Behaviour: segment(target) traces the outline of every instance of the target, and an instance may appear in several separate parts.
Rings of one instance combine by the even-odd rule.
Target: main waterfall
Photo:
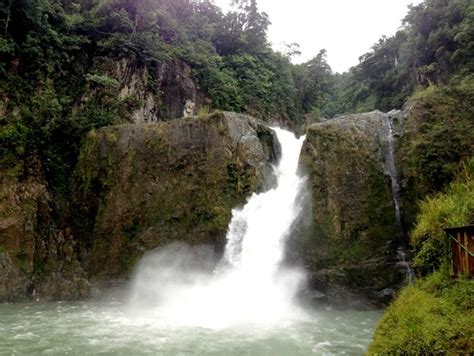
[[[292,224],[298,215],[301,208],[298,202],[299,193],[304,185],[304,178],[297,174],[298,158],[305,137],[298,139],[291,133],[282,129],[274,128],[283,152],[275,172],[278,181],[276,188],[263,193],[253,195],[242,209],[235,209],[228,229],[226,250],[222,259],[214,270],[209,271],[209,254],[202,250],[198,250],[183,246],[176,246],[149,254],[138,266],[134,280],[129,304],[131,313],[147,319],[151,316],[160,323],[179,326],[197,326],[211,328],[221,328],[243,325],[280,323],[302,318],[303,314],[294,303],[294,298],[304,277],[302,271],[282,267],[285,241],[289,235]]]
[[[284,247],[300,209],[299,197],[305,182],[297,173],[297,164],[303,139],[297,139],[289,132],[275,129],[282,147],[282,157],[275,169],[277,188],[250,197],[246,205],[240,209],[235,209],[228,229],[225,253],[218,261],[212,248],[194,247],[175,243],[147,253],[138,264],[125,301],[119,289],[112,291],[110,297],[76,303],[56,303],[0,304],[0,354],[74,353],[87,355],[100,353],[131,355],[157,354],[162,355],[270,355],[274,356],[303,355],[364,354],[373,336],[375,325],[380,316],[378,311],[347,311],[306,308],[300,309],[294,300],[304,276],[302,272],[283,266]]]

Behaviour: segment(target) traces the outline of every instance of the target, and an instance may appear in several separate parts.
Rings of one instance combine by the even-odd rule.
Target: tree
[[[312,113],[319,117],[325,115],[325,109],[333,95],[335,83],[332,71],[327,61],[327,51],[323,48],[313,59],[296,67],[295,72],[295,81],[298,92],[300,110],[305,113]]]

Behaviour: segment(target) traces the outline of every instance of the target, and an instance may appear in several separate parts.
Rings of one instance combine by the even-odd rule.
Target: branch
[[[5,24],[4,30],[5,36],[7,33],[11,15],[11,6],[12,0],[9,0],[8,7],[7,16]]]

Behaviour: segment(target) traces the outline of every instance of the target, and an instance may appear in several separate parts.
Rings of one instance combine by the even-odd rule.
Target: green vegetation
[[[337,112],[369,111],[375,109],[385,111],[402,107],[407,98],[417,89],[433,85],[453,85],[472,75],[474,68],[474,4],[469,0],[427,0],[416,6],[412,6],[404,20],[404,27],[392,37],[384,37],[367,53],[360,57],[360,64],[343,75],[336,78],[338,91],[335,102],[331,104]]]
[[[459,163],[470,159],[474,154],[474,143],[471,138],[474,134],[474,79],[467,78],[459,84],[451,85],[431,86],[425,89],[417,91],[408,102],[409,109],[407,118],[404,125],[404,131],[398,143],[397,158],[400,168],[400,176],[402,189],[400,196],[403,207],[403,217],[405,225],[411,229],[416,223],[416,217],[419,211],[419,206],[418,202],[445,189],[456,177],[459,172]]]
[[[135,178],[140,157],[145,162],[151,149],[166,157],[164,133],[157,132],[158,139],[113,160],[110,154],[100,164],[76,168],[91,206],[82,216],[71,202],[71,174],[77,165],[82,147],[83,160],[99,150],[96,130],[86,139],[87,132],[106,126],[130,122],[133,113],[152,99],[158,119],[164,121],[178,115],[165,104],[164,91],[158,84],[172,66],[189,68],[190,73],[181,80],[195,84],[204,98],[198,111],[201,121],[210,120],[208,113],[217,110],[244,112],[267,120],[276,119],[297,127],[309,116],[315,119],[362,111],[399,109],[410,99],[411,108],[397,149],[405,226],[411,226],[417,211],[421,208],[411,240],[416,249],[415,266],[420,275],[427,275],[440,268],[445,257],[441,227],[473,223],[473,162],[467,163],[460,178],[439,195],[455,178],[459,162],[468,160],[474,153],[474,5],[471,0],[427,0],[410,8],[401,30],[391,37],[384,37],[346,74],[333,73],[322,50],[306,63],[293,65],[290,58],[298,53],[298,46],[292,43],[285,54],[273,51],[267,41],[268,15],[258,10],[257,0],[235,0],[233,10],[225,15],[211,0],[8,0],[0,3],[0,173],[13,182],[39,178],[51,194],[54,223],[62,227],[77,218],[86,226],[78,226],[85,231],[93,231],[93,216],[107,213],[93,210],[101,205],[97,192],[106,193],[116,182],[109,181],[114,163],[126,159],[127,175]],[[242,159],[227,163],[215,178],[216,206],[204,206],[210,193],[178,180],[174,171],[163,172],[169,190],[177,193],[162,211],[136,206],[149,214],[146,219],[159,221],[172,240],[175,220],[183,218],[192,225],[207,224],[205,230],[194,235],[196,240],[217,236],[228,226],[230,203],[254,189],[256,178],[243,167]],[[433,312],[454,318],[460,310],[452,307],[451,299],[471,290],[468,281],[450,282],[445,278],[438,288],[430,287],[437,274],[405,290],[383,320],[374,345],[398,341],[387,330],[399,333],[420,331],[395,318],[395,314]],[[367,243],[374,236],[390,239],[394,235],[391,206],[381,204],[390,193],[386,181],[377,168],[371,169],[365,156],[359,156],[368,169],[359,176],[347,176],[342,168],[335,170],[330,179],[339,176],[344,187],[351,187],[351,182],[374,172],[359,196],[369,193],[363,207],[371,220],[363,223],[367,239],[351,246],[347,255],[335,254],[327,258],[342,263],[363,260],[379,247]],[[334,157],[347,159],[346,166],[350,166],[352,151],[366,146],[370,138],[336,130],[332,144],[339,145]],[[456,349],[467,340],[450,330],[445,339],[426,345],[394,344],[392,350],[427,352]],[[123,220],[124,239],[138,234],[142,220]],[[124,89],[134,75],[140,76],[141,83],[131,95],[121,95]],[[425,316],[426,332],[437,336],[441,325]],[[184,201],[191,196],[195,206],[176,208],[175,201]],[[364,221],[349,214],[342,222]],[[130,197],[146,195],[139,186]],[[404,299],[420,302],[420,307],[405,304]],[[190,168],[185,175],[191,180],[197,173]],[[112,134],[100,140],[116,143]],[[318,257],[313,261],[321,267],[326,261]],[[340,211],[350,212],[360,208],[349,206]],[[327,213],[332,218],[340,212],[336,209]],[[112,253],[121,254],[120,245]],[[331,229],[322,223],[321,231]],[[327,236],[338,236],[336,229]],[[104,242],[109,230],[104,228]],[[333,246],[341,248],[337,239]]]
[[[405,288],[400,294],[394,304],[389,307],[377,327],[374,340],[369,349],[368,354],[388,355],[397,354],[472,354],[474,350],[474,298],[474,281],[466,279],[452,281],[441,273],[437,272],[429,277],[418,281],[413,285]]]
[[[426,199],[421,204],[416,226],[411,235],[412,243],[416,250],[414,265],[420,275],[432,274],[418,280],[414,285],[406,287],[387,310],[377,327],[374,340],[369,350],[369,354],[394,354],[398,353],[419,354],[447,353],[452,354],[472,354],[474,350],[474,281],[470,279],[452,279],[450,276],[448,256],[447,238],[442,228],[460,226],[474,223],[474,158],[464,165],[459,178],[449,186],[445,192]]]
[[[461,178],[451,184],[445,193],[440,193],[423,201],[420,206],[420,212],[414,229],[411,236],[411,240],[412,244],[418,251],[414,261],[414,267],[418,269],[420,273],[425,274],[432,272],[440,267],[446,261],[448,249],[446,245],[447,242],[446,235],[442,229],[448,227],[455,227],[467,225],[474,223],[474,159],[471,159],[464,167],[462,171]]]
[[[0,9],[0,167],[11,167],[31,155],[39,155],[50,185],[56,190],[65,191],[72,169],[76,163],[81,143],[89,129],[130,121],[132,112],[144,103],[143,98],[119,96],[123,83],[116,73],[117,64],[125,58],[136,70],[145,68],[146,86],[153,93],[159,118],[164,120],[172,116],[163,105],[156,84],[160,70],[175,60],[190,65],[192,80],[197,83],[209,100],[209,110],[217,109],[244,112],[266,119],[278,118],[298,126],[308,112],[314,117],[332,117],[342,113],[400,108],[415,89],[434,84],[454,84],[471,75],[474,67],[474,7],[470,0],[429,0],[411,8],[404,21],[404,27],[393,37],[381,39],[370,52],[361,57],[361,62],[348,73],[334,74],[327,63],[325,50],[321,50],[311,61],[298,65],[291,65],[290,58],[298,53],[298,44],[290,44],[285,54],[274,52],[267,41],[266,33],[270,22],[266,14],[259,11],[257,0],[234,0],[234,9],[225,15],[212,1],[170,0],[73,0],[13,0],[2,2]]]
[[[19,0],[5,2],[0,5],[0,163],[2,168],[11,166],[31,155],[39,155],[45,167],[46,175],[53,188],[61,190],[66,188],[69,175],[77,160],[80,145],[89,129],[130,121],[133,110],[141,103],[139,98],[120,98],[121,78],[116,78],[115,68],[122,59],[129,60],[137,69],[146,68],[147,81],[159,104],[158,88],[154,87],[160,68],[174,61],[180,61],[192,67],[192,78],[212,101],[210,108],[245,112],[262,117],[279,117],[285,119],[295,119],[297,115],[296,94],[291,71],[292,66],[288,58],[271,50],[265,37],[269,21],[266,14],[258,11],[256,0],[235,1],[234,11],[225,14],[210,1],[170,0],[132,1],[128,0],[110,1],[79,0],[75,1],[49,0],[37,1]],[[165,120],[171,115],[160,108],[160,119]]]

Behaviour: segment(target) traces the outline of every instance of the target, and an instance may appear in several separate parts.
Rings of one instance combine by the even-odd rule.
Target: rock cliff
[[[347,116],[311,125],[307,130],[307,138],[302,150],[301,163],[303,171],[309,175],[308,187],[310,198],[310,226],[295,248],[300,251],[307,266],[311,273],[310,284],[332,302],[346,303],[346,299],[359,303],[364,303],[366,299],[375,300],[384,298],[384,290],[399,284],[403,277],[396,267],[396,247],[402,245],[401,236],[397,233],[399,221],[396,209],[398,202],[394,198],[394,184],[397,178],[391,161],[394,157],[390,141],[393,137],[391,127],[395,117],[401,116],[401,113],[384,114],[380,112],[374,112]]]
[[[49,191],[41,172],[41,165],[37,163],[33,173],[2,172],[2,188],[0,192],[0,301],[14,301],[38,298],[51,300],[80,298],[89,294],[92,281],[126,277],[134,263],[145,251],[175,241],[181,241],[191,244],[211,244],[219,254],[224,244],[226,230],[233,208],[243,203],[253,191],[265,189],[274,183],[271,165],[278,159],[279,146],[273,132],[263,124],[248,116],[229,113],[219,113],[206,117],[193,117],[151,124],[136,124],[108,127],[90,132],[81,151],[79,162],[74,174],[69,202],[63,202]]]
[[[183,117],[196,115],[199,109],[207,104],[207,99],[193,79],[191,67],[183,61],[173,60],[166,62],[155,68],[150,68],[135,61],[123,58],[110,64],[111,69],[107,70],[112,78],[116,79],[119,84],[119,100],[133,100],[136,104],[130,120],[135,123],[147,123]]]
[[[247,116],[228,113],[219,113],[203,118],[185,118],[164,123],[110,127],[91,132],[87,137],[76,173],[75,182],[75,205],[76,219],[81,238],[81,255],[90,276],[115,277],[125,275],[141,255],[146,251],[174,241],[181,241],[191,244],[212,244],[218,252],[224,246],[226,229],[231,217],[231,209],[242,203],[255,190],[262,189],[272,181],[271,163],[275,162],[278,152],[276,139],[272,131],[256,120]]]
[[[302,169],[309,177],[308,182],[307,216],[303,217],[300,226],[290,244],[292,258],[301,258],[310,272],[309,286],[317,292],[312,295],[317,299],[339,305],[377,305],[390,300],[394,290],[404,283],[406,271],[398,259],[401,254],[399,248],[408,248],[408,235],[418,212],[417,201],[440,190],[450,182],[460,162],[474,155],[474,144],[471,139],[474,133],[472,98],[462,91],[426,90],[411,99],[402,110],[386,113],[376,112],[350,115],[310,125],[307,129],[307,138],[303,148],[300,161]]]
[[[76,243],[70,229],[65,226],[63,219],[57,216],[57,211],[61,210],[59,201],[54,201],[52,194],[49,190],[43,175],[43,169],[39,159],[33,155],[11,169],[0,171],[0,301],[20,301],[39,298],[52,299],[67,299],[84,297],[88,293],[89,285],[84,273],[76,257],[75,250]]]

